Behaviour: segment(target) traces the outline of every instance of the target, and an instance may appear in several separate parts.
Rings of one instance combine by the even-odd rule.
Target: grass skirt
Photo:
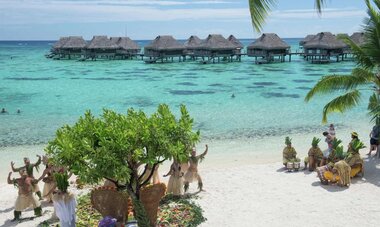
[[[35,208],[40,207],[41,205],[41,204],[37,198],[33,193],[31,193],[27,195],[21,194],[18,195],[15,206],[15,211],[22,211],[30,207]]]
[[[170,176],[168,183],[167,192],[168,193],[172,193],[174,195],[183,195],[183,179],[182,177]]]

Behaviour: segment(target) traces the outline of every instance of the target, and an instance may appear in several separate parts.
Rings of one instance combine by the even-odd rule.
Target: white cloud
[[[326,7],[321,15],[318,15],[316,11],[311,9],[288,10],[278,11],[273,11],[270,16],[270,19],[275,19],[273,20],[280,19],[311,19],[320,18],[324,19],[341,18],[347,18],[358,17],[362,18],[366,16],[366,11],[364,10],[348,8],[343,9],[327,8]]]
[[[0,20],[0,24],[45,24],[87,22],[85,23],[105,22],[128,21],[161,21],[203,19],[213,19],[217,20],[228,19],[240,19],[249,20],[249,12],[247,8],[212,8],[208,6],[203,8],[193,8],[189,7],[177,8],[168,8],[156,7],[149,5],[104,5],[94,4],[95,2],[102,3],[106,1],[94,1],[90,4],[86,4],[88,1],[36,1],[26,4],[22,1],[17,1],[12,4],[3,4],[11,1],[5,0],[0,5],[0,14],[4,17]],[[138,1],[148,3],[146,2],[154,3],[158,2],[166,4],[178,1]],[[209,2],[219,3],[224,1],[195,1],[204,3]],[[112,1],[113,3],[120,2],[137,2],[135,1]]]

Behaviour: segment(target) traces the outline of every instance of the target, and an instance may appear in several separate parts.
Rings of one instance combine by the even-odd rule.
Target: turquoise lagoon
[[[99,115],[104,107],[126,113],[128,108],[142,109],[149,113],[153,112],[159,103],[167,103],[178,114],[180,104],[185,104],[195,120],[195,127],[201,131],[203,141],[212,141],[216,143],[226,141],[240,141],[233,146],[246,142],[251,146],[253,141],[268,138],[282,137],[289,134],[298,134],[319,133],[327,126],[321,125],[321,116],[323,105],[334,96],[323,96],[314,100],[310,103],[305,103],[304,98],[309,89],[325,74],[348,74],[356,64],[349,61],[324,65],[314,65],[306,62],[300,57],[294,55],[291,62],[263,65],[256,65],[253,58],[243,57],[242,62],[211,64],[201,64],[197,62],[178,62],[163,64],[146,64],[140,60],[97,61],[54,60],[43,57],[49,50],[54,41],[1,41],[0,46],[0,108],[6,108],[10,113],[0,115],[0,148],[44,144],[53,137],[56,130],[64,124],[73,124],[87,109]],[[330,119],[339,129],[367,125],[370,118],[366,115],[365,106],[369,93],[364,91],[363,104],[343,115],[339,114],[333,115]],[[286,39],[294,52],[298,47],[299,39]],[[242,40],[246,46],[252,40]],[[277,141],[278,146],[282,147],[282,141]],[[144,45],[148,41],[140,41],[140,45]],[[16,114],[17,109],[21,109],[21,114]],[[230,97],[235,93],[235,98]]]

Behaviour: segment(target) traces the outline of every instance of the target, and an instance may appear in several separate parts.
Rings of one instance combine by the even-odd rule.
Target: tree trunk
[[[132,200],[135,213],[135,217],[138,222],[138,226],[141,227],[151,227],[150,222],[144,207],[142,203],[138,198],[138,196],[128,189],[127,190],[128,192],[131,197]]]

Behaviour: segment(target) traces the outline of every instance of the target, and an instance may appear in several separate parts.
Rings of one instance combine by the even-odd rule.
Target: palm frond
[[[322,9],[325,4],[326,0],[315,0],[315,7],[318,13],[320,14],[322,13]]]
[[[253,26],[256,31],[259,32],[262,30],[262,27],[265,22],[265,20],[272,8],[277,2],[277,0],[249,0],[249,5],[251,16]]]
[[[376,4],[378,9],[376,9],[371,5],[370,1],[366,1],[367,6],[367,10],[368,18],[366,18],[364,27],[365,43],[362,47],[362,48],[365,53],[371,60],[371,64],[367,64],[366,67],[370,68],[374,68],[380,65],[380,16],[379,7],[380,1],[378,0],[374,0],[375,4]],[[363,62],[359,62],[360,65]]]
[[[368,106],[369,114],[372,118],[371,117],[371,121],[376,121],[380,116],[380,101],[379,96],[375,93],[373,93],[370,97]]]
[[[327,122],[327,115],[334,112],[338,112],[342,113],[355,106],[359,104],[361,94],[358,90],[354,90],[352,91],[347,93],[341,96],[339,96],[334,99],[325,105],[324,109],[323,110],[323,115],[322,122],[325,123]]]
[[[373,79],[369,75],[355,69],[351,75],[331,75],[325,76],[319,81],[317,83],[308,93],[305,98],[306,103],[307,102],[316,95],[319,94],[327,94],[338,91],[347,91],[353,89],[355,89],[357,86],[365,84],[371,81]]]

